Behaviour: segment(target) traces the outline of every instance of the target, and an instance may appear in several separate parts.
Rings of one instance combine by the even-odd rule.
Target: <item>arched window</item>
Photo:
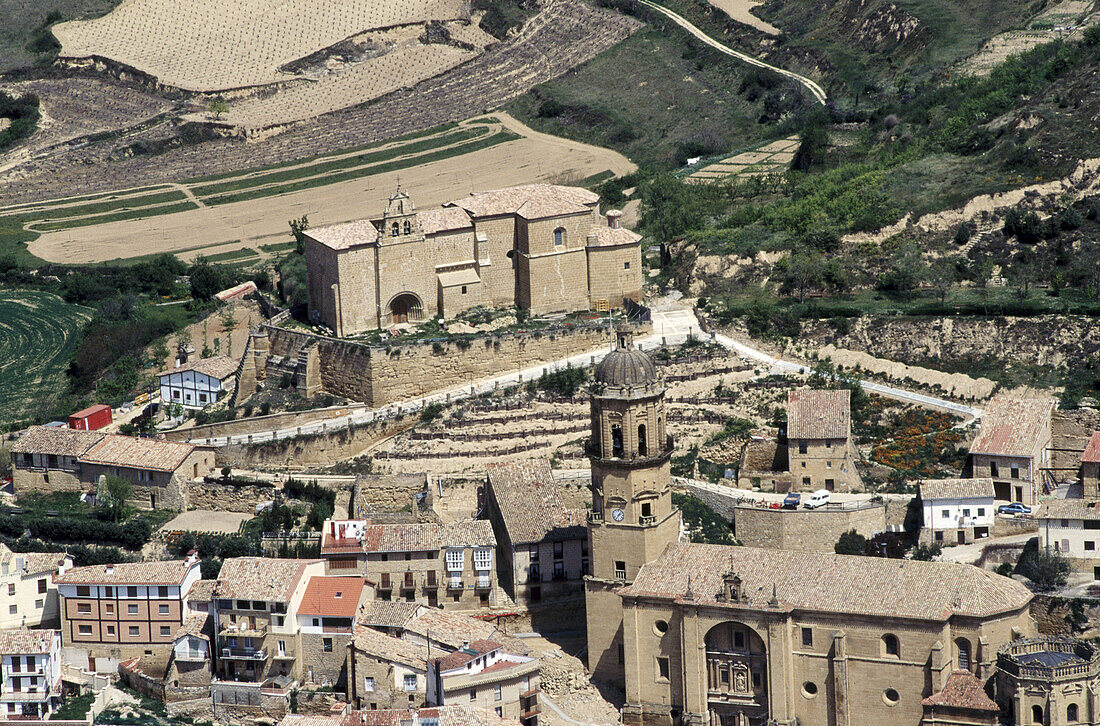
[[[411,225],[410,221],[406,220],[403,226],[403,231],[404,235],[409,235],[411,232]]]
[[[1035,704],[1032,708],[1032,722],[1038,724],[1043,724],[1043,707]]]
[[[391,232],[391,236],[396,237],[399,235],[399,226],[396,221],[392,223]]]
[[[618,424],[613,424],[611,428],[612,440],[612,456],[621,458],[624,452],[623,435],[622,426]]]
[[[971,668],[971,647],[968,640],[961,638],[956,640],[957,660],[957,668],[969,671]]]
[[[882,637],[883,650],[885,654],[890,656],[899,657],[900,653],[898,638],[892,634],[887,634]]]
[[[639,424],[638,429],[638,450],[640,456],[647,456],[647,448],[646,428],[645,424]]]
[[[1075,722],[1079,720],[1078,711],[1078,705],[1072,703],[1067,706],[1067,721],[1071,722]]]
[[[554,246],[564,246],[566,239],[566,230],[560,227],[554,230]]]

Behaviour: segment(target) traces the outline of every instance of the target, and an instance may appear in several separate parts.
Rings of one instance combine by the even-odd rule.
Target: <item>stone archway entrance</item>
[[[711,726],[763,726],[769,719],[767,656],[764,641],[751,627],[738,622],[729,621],[713,626],[705,637],[706,652],[707,698]]]
[[[421,302],[417,296],[411,293],[401,293],[391,300],[390,305],[391,323],[396,324],[414,322],[418,322],[423,320],[423,307]]]

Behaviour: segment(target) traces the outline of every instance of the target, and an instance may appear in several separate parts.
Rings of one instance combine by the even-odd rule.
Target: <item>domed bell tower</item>
[[[667,435],[664,402],[665,389],[651,357],[633,346],[631,333],[619,331],[616,346],[597,367],[591,389],[592,430],[587,452],[591,463],[593,505],[588,519],[592,572],[586,580],[589,667],[594,678],[622,682],[623,674],[621,601],[615,590],[632,582],[641,566],[657,557],[669,543],[677,541],[681,530],[680,513],[671,503],[670,459],[673,449],[671,437]]]

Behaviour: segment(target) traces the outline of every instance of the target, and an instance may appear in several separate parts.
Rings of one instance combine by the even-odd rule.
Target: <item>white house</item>
[[[57,630],[41,630],[20,629],[0,631],[0,719],[46,719],[61,704],[61,633]]]
[[[1078,570],[1092,572],[1095,579],[1100,580],[1100,509],[1100,502],[1091,499],[1067,498],[1046,501],[1033,513],[1039,525],[1039,546],[1053,548],[1069,558]]]
[[[33,628],[58,625],[60,621],[59,594],[54,579],[55,574],[62,575],[74,565],[71,557],[65,553],[16,553],[0,542],[0,629],[7,629],[24,627]]]
[[[989,536],[990,529],[996,519],[994,485],[992,478],[984,478],[924,480],[918,482],[923,518],[922,541],[949,544],[963,544]]]
[[[236,360],[227,356],[218,356],[184,363],[175,368],[158,373],[162,404],[177,403],[186,408],[196,409],[203,408],[217,400],[223,393],[232,389],[232,382],[239,364]]]

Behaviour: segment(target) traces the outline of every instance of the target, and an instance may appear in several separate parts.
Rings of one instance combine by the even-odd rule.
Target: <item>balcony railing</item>
[[[639,525],[646,526],[655,524],[657,519],[656,516],[639,516]]]
[[[552,575],[552,581],[563,581],[567,579],[567,573],[563,571],[561,572],[554,572]]]
[[[175,655],[175,659],[180,661],[197,662],[201,662],[207,659],[206,652],[199,650],[191,651],[177,652]]]
[[[491,578],[487,577],[477,577],[475,584],[475,589],[488,589],[492,587],[492,583]]]
[[[0,695],[0,701],[33,702],[48,700],[51,695],[51,689],[31,689],[19,691],[8,691]]]
[[[296,656],[295,657],[295,652],[292,648],[287,650],[279,651],[278,650],[272,653],[272,658],[276,660],[294,660]]]
[[[448,579],[447,582],[447,590],[459,590],[463,589],[464,585],[462,579]]]
[[[268,632],[268,624],[266,621],[262,622],[249,623],[241,621],[235,623],[223,622],[220,629],[220,635],[225,635],[249,637],[262,637]]]
[[[221,650],[221,657],[227,659],[262,660],[266,660],[266,649],[260,648],[223,647]]]
[[[587,517],[589,522],[599,523],[604,521],[604,516],[602,511],[589,511]]]

